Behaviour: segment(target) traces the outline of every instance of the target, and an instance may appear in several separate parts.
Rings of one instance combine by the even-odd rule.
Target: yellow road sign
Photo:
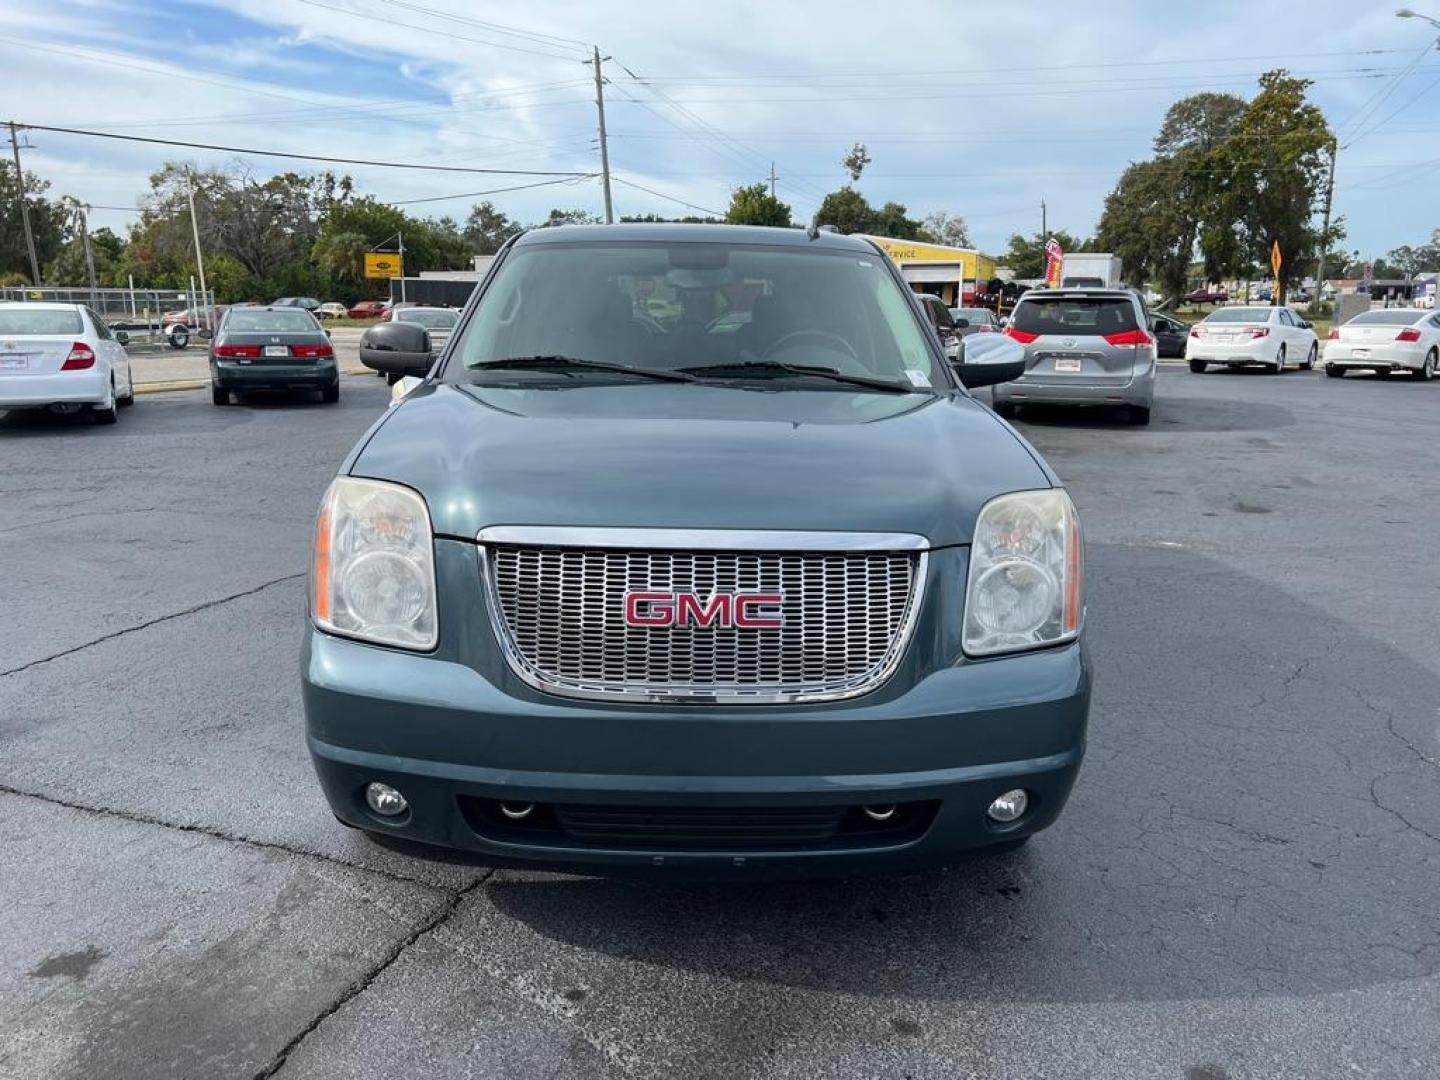
[[[365,256],[365,277],[375,279],[389,279],[403,276],[403,263],[402,258],[398,253],[384,252],[367,252]]]
[[[1282,259],[1281,250],[1277,240],[1272,243],[1271,260],[1272,271],[1277,282],[1278,282],[1282,264]]]

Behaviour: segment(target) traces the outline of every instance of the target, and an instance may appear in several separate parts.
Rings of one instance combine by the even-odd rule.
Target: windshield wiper
[[[830,367],[811,365],[793,364],[770,360],[757,361],[741,361],[684,367],[677,370],[681,373],[692,375],[717,375],[727,372],[737,372],[741,378],[750,373],[790,374],[825,378],[833,381],[881,391],[911,394],[921,392],[921,387],[867,376],[846,373]]]
[[[624,374],[662,381],[689,382],[696,381],[692,376],[675,371],[635,367],[623,364],[589,360],[561,355],[533,355],[512,357],[481,363],[467,369],[469,374],[495,369],[550,371],[565,373],[575,371],[599,371]]]

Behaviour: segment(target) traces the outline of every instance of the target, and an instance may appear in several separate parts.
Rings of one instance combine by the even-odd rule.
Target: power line
[[[1415,102],[1426,96],[1431,91],[1440,86],[1440,77],[1438,77],[1415,94],[1378,122],[1353,135],[1346,144],[1347,148],[1354,145],[1360,139],[1372,134],[1381,129]]]
[[[1077,62],[1042,66],[1007,66],[1002,69],[975,69],[968,72],[976,77],[992,76],[1008,77],[1018,72],[1066,71],[1117,68],[1131,69],[1143,66],[1166,66],[1273,60],[1289,60],[1340,56],[1350,58],[1409,52],[1403,49],[1347,50],[1304,53],[1256,54],[1236,56],[1193,58],[1168,58],[1153,60],[1131,60],[1090,63]],[[792,71],[771,74],[715,75],[654,76],[652,81],[669,82],[680,80],[720,82],[739,79],[780,80],[833,77],[856,77],[892,80],[899,77],[955,76],[954,66],[945,69],[903,72],[889,71],[796,72]]]
[[[1352,131],[1352,136],[1359,128],[1410,73],[1416,69],[1432,48],[1434,42],[1427,42],[1426,46],[1420,50],[1406,66],[1400,70],[1393,81],[1374,95],[1342,124],[1336,130],[1347,129],[1352,123],[1356,126]],[[1345,148],[1348,142],[1340,147]]]
[[[388,201],[388,205],[399,206],[474,198],[496,194],[537,188],[561,184],[574,184],[594,178],[599,174],[591,173],[572,177],[548,180],[479,191],[421,198]]]
[[[612,181],[631,187],[667,201],[717,217],[724,218],[725,211],[719,211],[694,204],[664,193],[649,188],[612,174]]]
[[[472,37],[447,30],[442,35],[448,40],[458,40],[500,49],[555,59],[569,60],[574,58],[571,54],[550,50],[545,51]],[[382,18],[361,9],[344,7],[322,2],[322,0],[299,0],[303,4],[344,14],[353,17]],[[429,27],[401,21],[387,15],[383,17],[385,24],[414,30],[424,33],[440,35],[443,33]]]
[[[473,26],[493,32],[543,43],[553,42],[562,45],[576,48],[583,53],[592,49],[592,44],[575,39],[533,31],[465,16],[439,11],[402,0],[384,0],[395,6],[427,14],[445,20]]]
[[[314,161],[323,163],[472,174],[524,175],[543,176],[582,177],[588,174],[575,171],[561,171],[467,167],[359,159],[325,156],[148,137],[90,130],[16,122],[18,127],[24,129],[151,144],[210,150],[240,155]]]

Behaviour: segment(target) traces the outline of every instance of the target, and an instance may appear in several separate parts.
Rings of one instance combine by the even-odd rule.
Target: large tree
[[[1332,235],[1323,237],[1314,220],[1323,198],[1330,153],[1335,138],[1321,110],[1305,97],[1310,81],[1292,77],[1280,69],[1260,76],[1260,92],[1251,100],[1219,154],[1222,173],[1230,184],[1221,199],[1241,244],[1240,259],[1268,266],[1272,245],[1279,244],[1284,262],[1279,276],[1282,291],[1310,271],[1321,245],[1338,239],[1344,228],[1338,223],[1331,225]]]
[[[790,206],[771,195],[766,184],[762,182],[745,187],[733,189],[731,201],[725,219],[726,223],[765,226],[788,227],[792,224]]]
[[[957,215],[951,215],[942,210],[937,210],[926,216],[921,223],[921,238],[940,244],[965,248],[970,248],[972,244],[964,218]]]
[[[847,185],[823,198],[815,219],[817,224],[834,225],[842,234],[861,233],[904,239],[921,239],[923,234],[921,223],[908,217],[907,207],[897,202],[888,202],[878,209],[872,206],[861,193]]]
[[[495,254],[505,242],[523,230],[523,226],[496,208],[492,202],[487,201],[473,205],[464,225],[463,236],[471,245],[475,253],[484,255]]]
[[[1054,238],[1066,253],[1093,249],[1093,243],[1074,236],[1063,230],[1052,230],[1048,237],[1038,232],[1028,237],[1021,234],[1012,234],[1008,241],[1008,248],[1004,261],[1016,279],[1033,279],[1043,277],[1045,264],[1047,239]]]
[[[16,175],[13,165],[6,161],[0,161],[0,277],[14,278],[34,285],[17,194]],[[27,171],[24,176],[24,189],[38,261],[42,268],[57,257],[67,237],[67,212],[60,203],[45,198],[50,184]]]

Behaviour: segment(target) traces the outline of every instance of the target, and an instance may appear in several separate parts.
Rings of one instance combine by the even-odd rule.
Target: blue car
[[[396,323],[369,345],[365,361],[401,377],[408,391],[355,446],[320,503],[302,673],[309,750],[332,811],[347,826],[471,853],[481,863],[597,873],[670,873],[742,880],[761,874],[825,875],[943,863],[966,849],[1015,847],[1057,819],[1082,762],[1089,705],[1080,527],[1070,498],[1037,452],[969,391],[1021,374],[1024,349],[1001,334],[973,335],[951,360],[894,265],[870,241],[828,231],[640,224],[549,228],[521,235],[502,249],[436,361],[423,326]]]

